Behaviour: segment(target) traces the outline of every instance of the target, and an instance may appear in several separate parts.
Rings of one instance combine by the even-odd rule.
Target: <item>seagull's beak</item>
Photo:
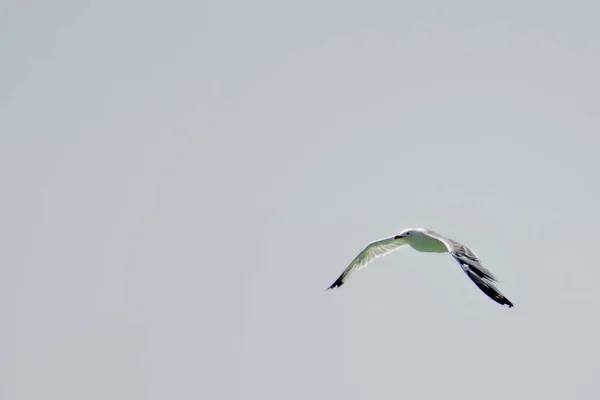
[[[404,238],[404,235],[397,235],[393,238],[396,239],[400,239]]]

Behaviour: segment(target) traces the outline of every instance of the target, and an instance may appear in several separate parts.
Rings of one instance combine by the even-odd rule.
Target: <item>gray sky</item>
[[[0,396],[3,400],[74,399],[482,399],[597,399],[600,347],[597,249],[600,106],[600,33],[597,2],[503,1],[493,5],[474,2],[222,1],[7,1],[0,6],[0,184],[0,236],[4,245],[0,257]],[[503,309],[480,292],[450,256],[400,251],[357,273],[339,290],[324,292],[364,245],[408,227],[426,227],[469,245],[499,279],[498,287],[516,306]]]

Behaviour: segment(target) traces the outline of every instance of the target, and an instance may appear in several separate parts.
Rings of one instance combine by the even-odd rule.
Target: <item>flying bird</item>
[[[474,252],[465,246],[451,239],[446,238],[432,231],[421,228],[403,230],[397,235],[370,243],[361,251],[332,285],[327,290],[342,286],[353,272],[364,268],[375,259],[389,254],[409,245],[414,249],[422,252],[435,253],[450,253],[470,279],[475,283],[479,289],[494,301],[509,308],[515,306],[493,284],[498,281],[490,271],[482,266],[480,260]]]

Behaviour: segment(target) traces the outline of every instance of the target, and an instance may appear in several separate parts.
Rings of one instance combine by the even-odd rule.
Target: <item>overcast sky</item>
[[[600,5],[592,1],[427,1],[172,1],[110,0],[91,2],[59,0],[50,2],[7,0],[0,5],[0,239],[0,396],[3,400],[220,399],[370,399],[600,399],[600,345],[597,239],[600,197]],[[515,305],[511,310],[497,305],[476,288],[449,254],[424,254],[408,249],[379,260],[334,291],[324,291],[367,243],[409,227],[426,227],[470,246],[499,280],[498,287]]]

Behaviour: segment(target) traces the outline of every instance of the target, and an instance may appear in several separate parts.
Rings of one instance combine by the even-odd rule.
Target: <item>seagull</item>
[[[454,240],[442,236],[430,230],[421,228],[409,228],[402,231],[397,235],[369,243],[355,258],[333,284],[327,290],[342,286],[352,273],[365,267],[377,258],[385,256],[409,245],[417,251],[431,253],[450,253],[470,279],[475,283],[480,290],[493,300],[501,305],[511,308],[515,306],[492,284],[498,281],[490,271],[482,266],[480,260],[472,250]]]

